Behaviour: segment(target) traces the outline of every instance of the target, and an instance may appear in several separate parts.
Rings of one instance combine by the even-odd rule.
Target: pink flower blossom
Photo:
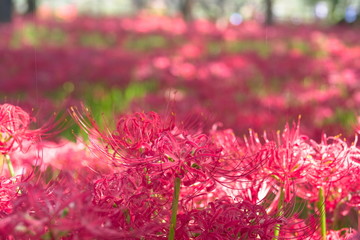
[[[2,176],[0,176],[0,218],[1,218],[11,213],[13,209],[13,203],[15,200],[20,194],[18,189],[19,183],[20,178],[11,178],[9,179]]]

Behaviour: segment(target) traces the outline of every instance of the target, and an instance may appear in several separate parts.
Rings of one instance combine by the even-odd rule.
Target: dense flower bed
[[[37,107],[41,102],[44,109],[49,108],[53,109],[61,104],[70,105],[79,100],[90,99],[95,95],[99,103],[108,101],[103,93],[115,87],[121,91],[131,84],[146,85],[141,94],[131,94],[119,93],[113,101],[113,107],[121,103],[124,95],[131,97],[124,102],[131,102],[134,96],[142,98],[135,104],[139,109],[158,110],[165,104],[158,104],[174,100],[178,112],[189,113],[189,105],[193,106],[195,112],[211,113],[212,121],[219,121],[232,128],[238,133],[245,134],[249,127],[259,131],[281,128],[286,122],[296,119],[299,115],[303,116],[302,125],[306,134],[318,140],[323,131],[336,135],[340,133],[352,138],[352,133],[359,113],[360,95],[359,89],[360,49],[356,42],[358,35],[354,30],[341,28],[323,29],[307,26],[278,26],[265,28],[257,24],[249,22],[237,27],[219,28],[208,22],[200,21],[188,26],[179,19],[143,17],[129,19],[93,18],[83,18],[70,22],[43,20],[30,21],[19,18],[11,28],[1,27],[3,37],[0,44],[0,68],[1,77],[0,88],[3,95],[17,103],[22,99],[26,108]],[[112,116],[113,112],[105,112],[105,115]],[[114,108],[124,110],[126,106]],[[90,100],[87,104],[92,108]]]
[[[0,107],[0,158],[2,162],[0,209],[0,233],[3,239],[311,239],[359,239],[353,229],[358,229],[360,151],[358,147],[360,92],[360,49],[357,44],[358,32],[342,28],[322,29],[314,27],[280,26],[266,28],[251,22],[235,27],[220,28],[210,22],[200,21],[188,25],[179,19],[140,16],[132,18],[80,18],[71,22],[17,19],[12,26],[0,25],[0,95],[5,101]],[[62,116],[49,116],[53,112],[63,112]],[[81,107],[81,101],[89,108]]]
[[[115,129],[101,129],[86,109],[70,108],[69,113],[87,134],[88,140],[78,138],[75,143],[64,139],[51,140],[50,134],[60,123],[56,123],[35,129],[28,128],[35,119],[19,107],[4,103],[0,107],[1,155],[2,161],[0,219],[0,233],[3,239],[186,239],[346,239],[353,234],[351,228],[357,227],[353,218],[357,216],[359,203],[359,149],[356,142],[349,144],[340,138],[323,135],[321,141],[317,142],[301,134],[300,123],[285,126],[284,130],[275,134],[267,133],[260,137],[253,131],[243,138],[237,137],[231,129],[221,129],[216,125],[208,132],[203,132],[187,121],[179,121],[173,112],[163,117],[154,112],[125,115],[118,119]]]

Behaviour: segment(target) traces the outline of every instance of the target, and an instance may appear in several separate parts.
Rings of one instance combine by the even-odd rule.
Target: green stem
[[[168,240],[174,240],[175,238],[175,234],[177,215],[178,205],[179,201],[180,189],[181,179],[177,177],[175,179],[174,189],[174,193],[172,205],[172,213],[170,225]]]
[[[326,240],[326,218],[325,203],[325,199],[323,186],[319,188],[318,201],[318,208],[320,215],[321,233],[321,240]]]
[[[9,155],[6,154],[2,156],[5,158],[10,174],[11,177],[14,177],[15,175],[14,169],[10,159]]]
[[[280,193],[278,204],[278,209],[277,216],[280,216],[281,215],[282,207],[283,209],[284,199],[284,190],[281,186]],[[276,224],[274,228],[274,236],[273,240],[274,240],[278,239],[280,232],[280,226],[281,228],[280,224]]]

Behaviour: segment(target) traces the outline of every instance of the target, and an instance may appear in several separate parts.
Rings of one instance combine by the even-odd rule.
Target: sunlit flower
[[[28,128],[31,121],[30,116],[23,110],[19,107],[8,104],[0,105],[0,150],[2,154],[5,154],[16,149],[17,148],[21,148],[22,142],[24,139],[28,139],[34,137],[34,136]]]

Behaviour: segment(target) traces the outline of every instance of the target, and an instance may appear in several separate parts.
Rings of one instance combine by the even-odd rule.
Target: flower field
[[[0,25],[0,157],[2,169],[0,180],[0,234],[2,239],[170,239],[322,239],[359,239],[360,199],[360,152],[357,135],[360,131],[360,35],[355,30],[342,27],[321,28],[313,26],[284,26],[264,27],[251,21],[238,26],[219,27],[210,22],[200,20],[188,25],[179,18],[140,16],[130,18],[79,18],[71,22],[50,20],[16,18],[12,25]]]

